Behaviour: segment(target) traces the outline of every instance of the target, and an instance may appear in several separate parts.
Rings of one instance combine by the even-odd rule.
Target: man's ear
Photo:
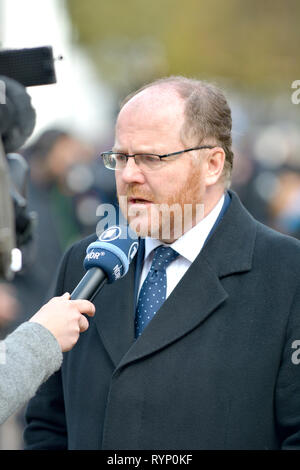
[[[205,175],[206,185],[209,186],[216,184],[219,180],[222,174],[224,166],[225,160],[225,153],[223,148],[219,147],[215,147],[208,152],[206,160],[206,171]]]

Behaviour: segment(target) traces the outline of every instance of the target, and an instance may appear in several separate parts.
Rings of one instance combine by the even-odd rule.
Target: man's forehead
[[[131,103],[137,103],[144,100],[157,100],[162,102],[167,101],[167,103],[170,99],[173,101],[177,100],[181,101],[181,98],[174,86],[170,84],[162,84],[150,86],[141,91],[131,98],[126,104]]]
[[[123,118],[127,119],[138,116],[140,117],[145,116],[152,118],[155,116],[163,118],[164,115],[172,117],[183,117],[184,109],[184,101],[173,87],[164,85],[157,85],[143,90],[128,101],[121,110],[118,117],[118,121],[123,120]]]

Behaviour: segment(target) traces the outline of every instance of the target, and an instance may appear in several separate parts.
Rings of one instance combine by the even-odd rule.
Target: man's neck
[[[198,210],[198,214],[196,215],[193,214],[192,222],[186,224],[184,215],[182,218],[182,231],[177,230],[176,236],[174,236],[175,232],[174,227],[170,230],[170,236],[167,238],[161,236],[157,237],[160,241],[167,244],[171,244],[181,237],[190,230],[192,229],[207,217],[216,207],[220,201],[223,197],[225,192],[226,192],[224,188],[220,188],[220,190],[214,193],[213,197],[207,197],[206,202],[198,204],[200,210]]]

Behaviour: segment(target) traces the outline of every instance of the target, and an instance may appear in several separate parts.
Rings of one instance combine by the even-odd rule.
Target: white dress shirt
[[[161,245],[171,247],[179,253],[179,256],[166,268],[167,282],[167,289],[166,298],[167,298],[199,254],[204,245],[205,241],[217,219],[222,209],[225,197],[223,194],[220,200],[207,216],[191,229],[185,233],[171,244],[165,244],[159,240],[148,237],[145,238],[145,251],[143,267],[140,280],[139,291],[150,269],[154,253],[153,254],[154,249]]]

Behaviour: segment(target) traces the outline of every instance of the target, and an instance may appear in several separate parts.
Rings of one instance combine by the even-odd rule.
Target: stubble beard
[[[183,189],[177,191],[163,200],[163,198],[158,196],[157,198],[135,185],[129,186],[126,195],[118,195],[118,198],[121,211],[131,227],[137,234],[141,238],[149,237],[161,240],[167,243],[171,243],[180,237],[198,223],[204,216],[204,207],[203,200],[201,196],[201,181],[199,173],[194,167],[190,174]],[[135,204],[127,204],[130,198],[144,199],[152,202],[148,205],[135,207]]]

